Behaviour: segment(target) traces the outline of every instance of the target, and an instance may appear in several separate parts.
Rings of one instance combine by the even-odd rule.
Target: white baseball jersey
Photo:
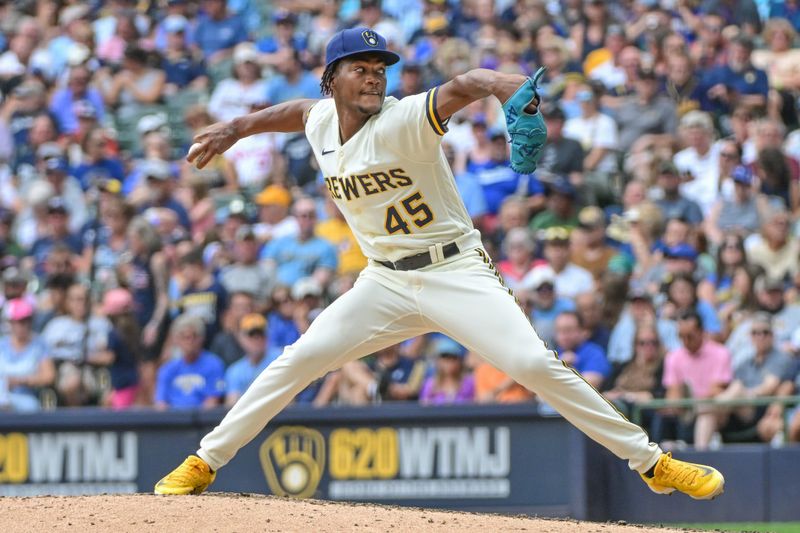
[[[340,141],[338,117],[333,99],[321,100],[312,107],[307,118],[305,131],[321,169],[330,194],[342,212],[366,256],[372,259],[393,261],[424,251],[437,244],[446,244],[458,239],[462,251],[481,246],[479,233],[474,228],[457,190],[451,170],[440,145],[447,127],[436,112],[436,87],[427,92],[398,100],[387,96],[380,112],[370,118],[364,126],[343,145]]]

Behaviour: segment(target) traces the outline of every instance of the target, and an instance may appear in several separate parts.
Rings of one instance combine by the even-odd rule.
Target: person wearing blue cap
[[[487,207],[487,212],[491,215],[498,215],[503,202],[509,197],[515,195],[522,195],[538,205],[544,204],[544,188],[535,176],[523,175],[514,171],[511,167],[507,134],[504,128],[490,127],[485,134],[489,141],[488,160],[483,162],[469,161],[465,170],[475,176],[483,191]]]
[[[186,159],[201,168],[240,138],[266,131],[305,132],[330,193],[349,225],[369,263],[353,287],[321,312],[307,330],[255,379],[219,425],[201,440],[200,449],[154,486],[157,494],[200,494],[208,488],[219,470],[307,385],[328,371],[411,337],[436,330],[475,352],[539,396],[589,436],[626,461],[652,491],[663,494],[678,490],[698,499],[711,499],[722,492],[725,480],[717,470],[679,461],[666,454],[637,426],[629,422],[577,372],[562,363],[537,334],[490,259],[460,197],[441,145],[449,117],[471,103],[491,95],[503,102],[515,149],[512,160],[523,170],[533,170],[546,129],[538,117],[538,98],[533,79],[484,69],[471,70],[427,91],[398,100],[386,95],[386,70],[401,58],[387,47],[386,38],[372,30],[357,26],[334,35],[326,48],[326,65],[320,86],[329,99],[292,100],[209,128],[196,137]],[[529,143],[520,139],[521,134],[535,141]]]
[[[769,207],[766,196],[758,194],[753,190],[753,174],[748,167],[741,165],[735,167],[730,176],[734,184],[734,193],[732,198],[719,197],[710,210],[705,225],[705,234],[714,245],[722,242],[725,234],[730,232],[742,235],[748,235],[758,232],[762,222],[766,217]]]

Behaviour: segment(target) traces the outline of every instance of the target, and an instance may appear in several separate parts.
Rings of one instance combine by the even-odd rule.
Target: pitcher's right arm
[[[197,168],[203,168],[213,157],[226,151],[238,140],[255,134],[266,132],[298,132],[303,131],[308,114],[311,108],[318,100],[314,99],[295,99],[244,115],[227,122],[221,122],[213,124],[194,137],[193,142],[186,159],[190,163],[194,163]]]

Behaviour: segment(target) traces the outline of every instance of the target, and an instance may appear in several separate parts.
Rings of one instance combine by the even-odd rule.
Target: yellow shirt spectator
[[[337,215],[333,216],[327,220],[318,224],[316,228],[316,235],[321,238],[326,240],[336,247],[338,255],[338,274],[356,274],[367,266],[367,259],[363,254],[351,230],[345,221],[342,219],[337,210]]]

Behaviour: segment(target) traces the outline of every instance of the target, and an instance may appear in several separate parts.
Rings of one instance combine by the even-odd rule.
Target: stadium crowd
[[[0,254],[3,311],[0,326],[0,409],[30,411],[57,406],[204,408],[232,405],[259,373],[304,332],[324,307],[352,286],[367,261],[331,199],[303,134],[260,134],[241,140],[201,171],[182,160],[193,134],[210,124],[298,97],[318,98],[325,46],[332,33],[352,25],[374,28],[403,59],[388,71],[387,94],[399,98],[426,90],[476,66],[527,75],[540,65],[548,67],[541,89],[549,139],[536,175],[518,175],[511,170],[503,114],[496,100],[479,101],[451,118],[443,144],[464,202],[498,269],[543,339],[622,411],[654,398],[750,398],[793,394],[800,385],[800,104],[800,50],[794,47],[800,27],[800,1],[774,0],[300,0],[270,3],[253,0],[149,1],[1,0],[0,5]],[[322,406],[408,401],[430,404],[536,401],[536,396],[451,339],[433,333],[393,346],[323,377],[298,395],[295,401]],[[800,413],[777,403],[762,407],[646,411],[645,426],[656,441],[689,442],[702,449],[729,440],[800,440]]]

